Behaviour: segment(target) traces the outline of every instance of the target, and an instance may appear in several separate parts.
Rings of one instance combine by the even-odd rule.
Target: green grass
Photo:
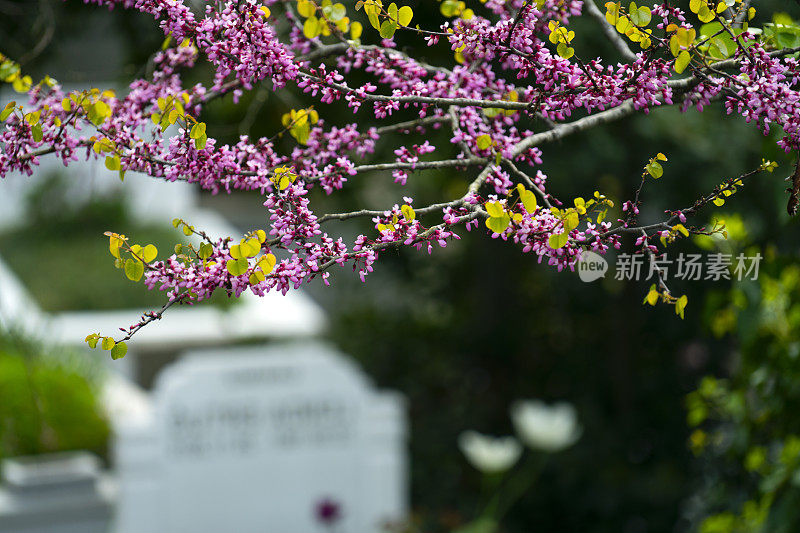
[[[14,332],[0,330],[0,458],[13,456],[49,453],[70,450],[89,450],[105,457],[110,428],[99,399],[102,376],[97,360],[62,347],[49,349]]]

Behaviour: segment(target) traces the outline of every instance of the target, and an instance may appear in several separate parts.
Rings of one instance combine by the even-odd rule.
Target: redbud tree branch
[[[788,57],[800,49],[772,49],[748,35],[731,34],[737,52],[721,60],[710,56],[705,46],[724,34],[698,39],[689,32],[701,24],[694,14],[684,16],[669,4],[646,8],[648,15],[609,11],[604,14],[592,0],[583,1],[583,12],[595,20],[626,63],[607,67],[601,60],[577,57],[569,24],[580,8],[577,0],[524,1],[516,11],[509,5],[490,5],[447,15],[442,21],[418,20],[409,6],[399,5],[397,11],[371,0],[344,8],[284,0],[266,7],[256,0],[222,1],[216,11],[195,14],[181,3],[153,0],[134,7],[155,17],[175,44],[152,55],[148,76],[135,82],[125,96],[97,90],[67,92],[50,79],[34,85],[22,76],[9,80],[31,100],[2,110],[5,128],[0,134],[0,178],[12,172],[32,173],[41,156],[54,155],[69,165],[83,154],[104,160],[108,169],[146,173],[156,179],[193,183],[212,192],[246,190],[262,193],[271,224],[237,239],[204,240],[202,249],[149,262],[144,275],[146,286],[168,291],[169,304],[126,330],[122,343],[177,302],[204,300],[218,289],[238,297],[246,289],[260,295],[275,290],[286,292],[319,277],[326,283],[334,266],[349,266],[365,279],[382,250],[405,247],[430,251],[460,238],[457,231],[479,227],[494,238],[499,236],[561,268],[573,266],[584,250],[603,253],[625,236],[674,236],[678,222],[736,188],[731,179],[691,206],[657,224],[638,226],[636,219],[600,220],[614,203],[598,192],[591,198],[557,198],[549,192],[544,163],[546,145],[636,115],[679,104],[685,110],[722,101],[728,109],[757,123],[773,122],[784,128],[783,149],[800,148],[800,99]],[[267,137],[224,145],[213,137],[218,126],[201,122],[207,103],[251,90],[304,94],[310,103],[305,109],[286,109]],[[332,195],[365,177],[392,180],[405,188],[393,206],[368,206],[345,213],[316,214],[307,193],[317,187]],[[413,201],[414,181],[444,170],[463,178],[463,192],[422,205]],[[330,222],[368,218],[374,226],[352,242],[328,231]],[[207,83],[188,86],[182,73],[199,63],[209,64],[215,74]],[[427,47],[440,47],[455,56],[451,64],[439,65],[420,60]],[[359,113],[353,123],[333,124],[326,115],[335,105]],[[726,31],[737,22],[742,10],[714,15]],[[392,37],[399,30],[422,46],[398,48]],[[259,117],[259,106],[249,108],[243,131]],[[622,15],[640,26],[610,25]],[[641,189],[625,205],[638,210]],[[125,4],[119,0],[85,0],[100,5]],[[5,70],[18,67],[1,57]]]

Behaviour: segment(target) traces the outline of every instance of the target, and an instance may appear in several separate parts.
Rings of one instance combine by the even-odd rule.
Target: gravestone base
[[[109,485],[101,483],[99,459],[83,451],[54,454],[7,459],[2,462],[3,483],[0,489],[0,533],[104,533],[108,531],[112,513],[112,497],[108,490],[102,490]]]

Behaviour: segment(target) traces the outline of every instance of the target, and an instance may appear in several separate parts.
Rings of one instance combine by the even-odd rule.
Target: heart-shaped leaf
[[[537,201],[536,197],[534,193],[526,189],[520,183],[518,186],[518,191],[522,202],[525,208],[528,213],[533,213],[537,208]]]
[[[382,22],[380,26],[380,36],[384,39],[388,39],[392,38],[398,26],[396,20],[389,19]]]
[[[122,358],[126,355],[127,351],[127,346],[125,342],[116,343],[111,350],[111,356],[113,360],[117,360]]]
[[[148,263],[152,262],[156,257],[158,252],[157,248],[153,244],[149,244],[142,249],[141,256],[144,261]]]
[[[501,233],[507,229],[511,221],[510,216],[504,213],[499,217],[491,217],[486,220],[486,226],[495,233]]]
[[[229,273],[234,276],[241,276],[247,271],[248,267],[248,262],[246,258],[240,258],[226,261],[226,268]]]
[[[144,272],[144,264],[140,261],[136,259],[128,259],[125,263],[125,267],[124,269],[126,276],[129,279],[137,283],[142,277]]]
[[[405,26],[407,27],[410,23],[413,17],[413,11],[411,7],[407,6],[404,6],[399,9],[398,14],[398,21],[401,26]]]
[[[687,51],[683,50],[679,54],[675,61],[674,68],[675,72],[679,74],[683,72],[690,62],[691,60],[691,56]]]
[[[258,260],[258,265],[262,270],[265,274],[269,274],[273,270],[276,263],[276,257],[272,253],[268,253],[261,257],[259,261]]]
[[[502,205],[499,201],[490,201],[485,204],[485,207],[490,217],[495,217],[495,218],[503,216],[504,213],[504,209]]]
[[[565,233],[560,233],[558,234],[554,234],[549,237],[548,242],[549,246],[554,249],[559,249],[566,245],[568,240],[568,235]]]

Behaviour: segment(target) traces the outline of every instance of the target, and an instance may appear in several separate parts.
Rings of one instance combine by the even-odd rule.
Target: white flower
[[[470,430],[462,433],[458,439],[458,445],[470,463],[477,469],[484,473],[496,473],[508,470],[519,458],[523,449],[515,438],[510,436],[497,438],[480,434]]]
[[[573,406],[567,403],[562,402],[549,406],[538,400],[516,401],[511,408],[511,417],[518,435],[523,442],[530,447],[548,452],[556,452],[567,448],[574,444],[581,436],[582,430],[577,421],[577,415]]]

